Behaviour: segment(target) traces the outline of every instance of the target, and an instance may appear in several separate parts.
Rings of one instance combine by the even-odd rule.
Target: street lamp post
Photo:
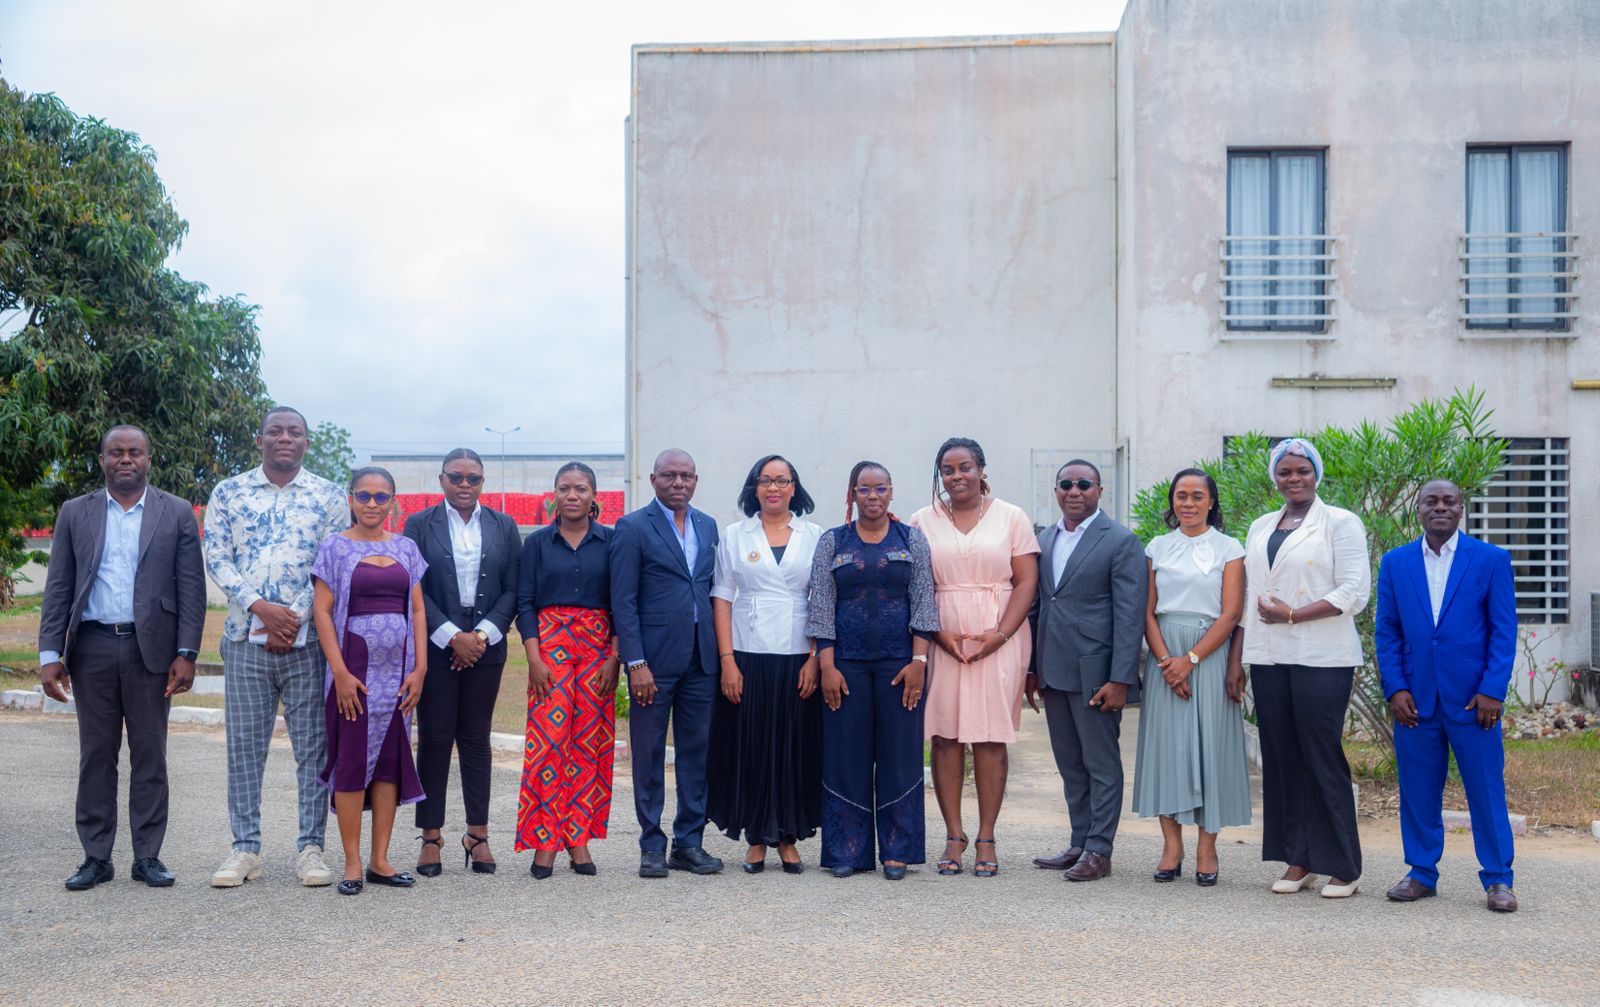
[[[503,431],[494,429],[490,427],[485,427],[486,432],[498,435],[501,439],[501,448],[500,457],[502,469],[502,513],[506,513],[506,500],[507,496],[506,489],[507,473],[506,456],[506,437],[521,430],[520,425]]]

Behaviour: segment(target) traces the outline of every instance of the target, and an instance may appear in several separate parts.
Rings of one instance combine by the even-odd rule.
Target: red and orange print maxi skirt
[[[615,729],[614,695],[600,693],[600,673],[610,651],[612,633],[609,615],[605,610],[556,606],[538,612],[540,654],[552,673],[551,691],[540,701],[530,695],[527,717],[524,765],[517,824],[516,850],[555,850],[584,845],[592,839],[605,838],[612,796]]]

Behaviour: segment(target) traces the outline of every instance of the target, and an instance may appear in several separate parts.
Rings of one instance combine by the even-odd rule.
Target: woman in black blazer
[[[451,746],[458,751],[467,825],[462,841],[465,862],[477,873],[494,873],[496,864],[486,842],[491,762],[489,735],[507,649],[505,636],[515,614],[521,539],[513,518],[479,505],[485,472],[479,454],[461,447],[446,455],[439,478],[445,501],[407,518],[403,533],[417,543],[428,566],[422,582],[429,638],[428,671],[418,708],[418,772],[426,795],[416,809],[416,826],[423,831],[416,873],[429,878],[439,875]]]

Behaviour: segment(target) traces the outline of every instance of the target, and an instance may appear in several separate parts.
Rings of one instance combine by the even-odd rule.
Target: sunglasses
[[[363,491],[352,492],[352,498],[362,505],[375,504],[379,506],[388,505],[394,498],[394,493]]]
[[[1088,479],[1061,479],[1058,484],[1059,489],[1063,492],[1068,492],[1075,488],[1082,492],[1087,492],[1097,485],[1095,481]]]
[[[483,474],[467,474],[451,472],[442,473],[452,486],[460,486],[464,484],[470,487],[480,486],[484,479]]]

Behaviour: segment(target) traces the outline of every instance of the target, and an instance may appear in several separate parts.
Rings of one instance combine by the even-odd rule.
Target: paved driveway
[[[518,766],[509,760],[496,765],[492,831],[502,874],[476,877],[449,860],[445,874],[410,891],[371,890],[356,899],[299,887],[293,876],[293,781],[287,744],[275,743],[266,783],[266,876],[240,890],[212,891],[204,881],[228,849],[223,738],[218,730],[174,729],[171,741],[173,800],[165,860],[180,878],[176,888],[156,892],[129,881],[126,825],[116,854],[117,881],[88,893],[66,893],[60,883],[81,858],[72,827],[76,727],[66,719],[0,714],[0,1002],[40,1004],[535,1004],[599,1003],[1212,1004],[1600,1004],[1600,843],[1574,837],[1533,837],[1520,846],[1517,869],[1524,910],[1511,918],[1484,912],[1468,841],[1452,837],[1440,898],[1411,906],[1389,905],[1381,893],[1403,871],[1393,826],[1373,822],[1364,834],[1369,883],[1362,895],[1341,903],[1265,891],[1280,869],[1260,862],[1255,829],[1224,837],[1221,884],[1213,889],[1148,881],[1160,844],[1152,823],[1125,821],[1111,878],[1077,886],[1026,865],[1029,857],[1061,846],[1064,817],[1041,726],[1030,714],[1015,752],[1012,791],[999,828],[1001,876],[940,878],[927,867],[894,884],[875,875],[836,880],[815,869],[816,841],[801,847],[812,869],[798,879],[775,870],[750,878],[735,869],[741,848],[716,836],[707,845],[730,863],[721,877],[639,881],[630,789],[619,780],[613,839],[594,845],[601,876],[583,879],[563,869],[539,883],[525,872],[531,856],[510,849]],[[395,861],[409,865],[413,830],[404,828]],[[929,818],[930,860],[944,830]]]

